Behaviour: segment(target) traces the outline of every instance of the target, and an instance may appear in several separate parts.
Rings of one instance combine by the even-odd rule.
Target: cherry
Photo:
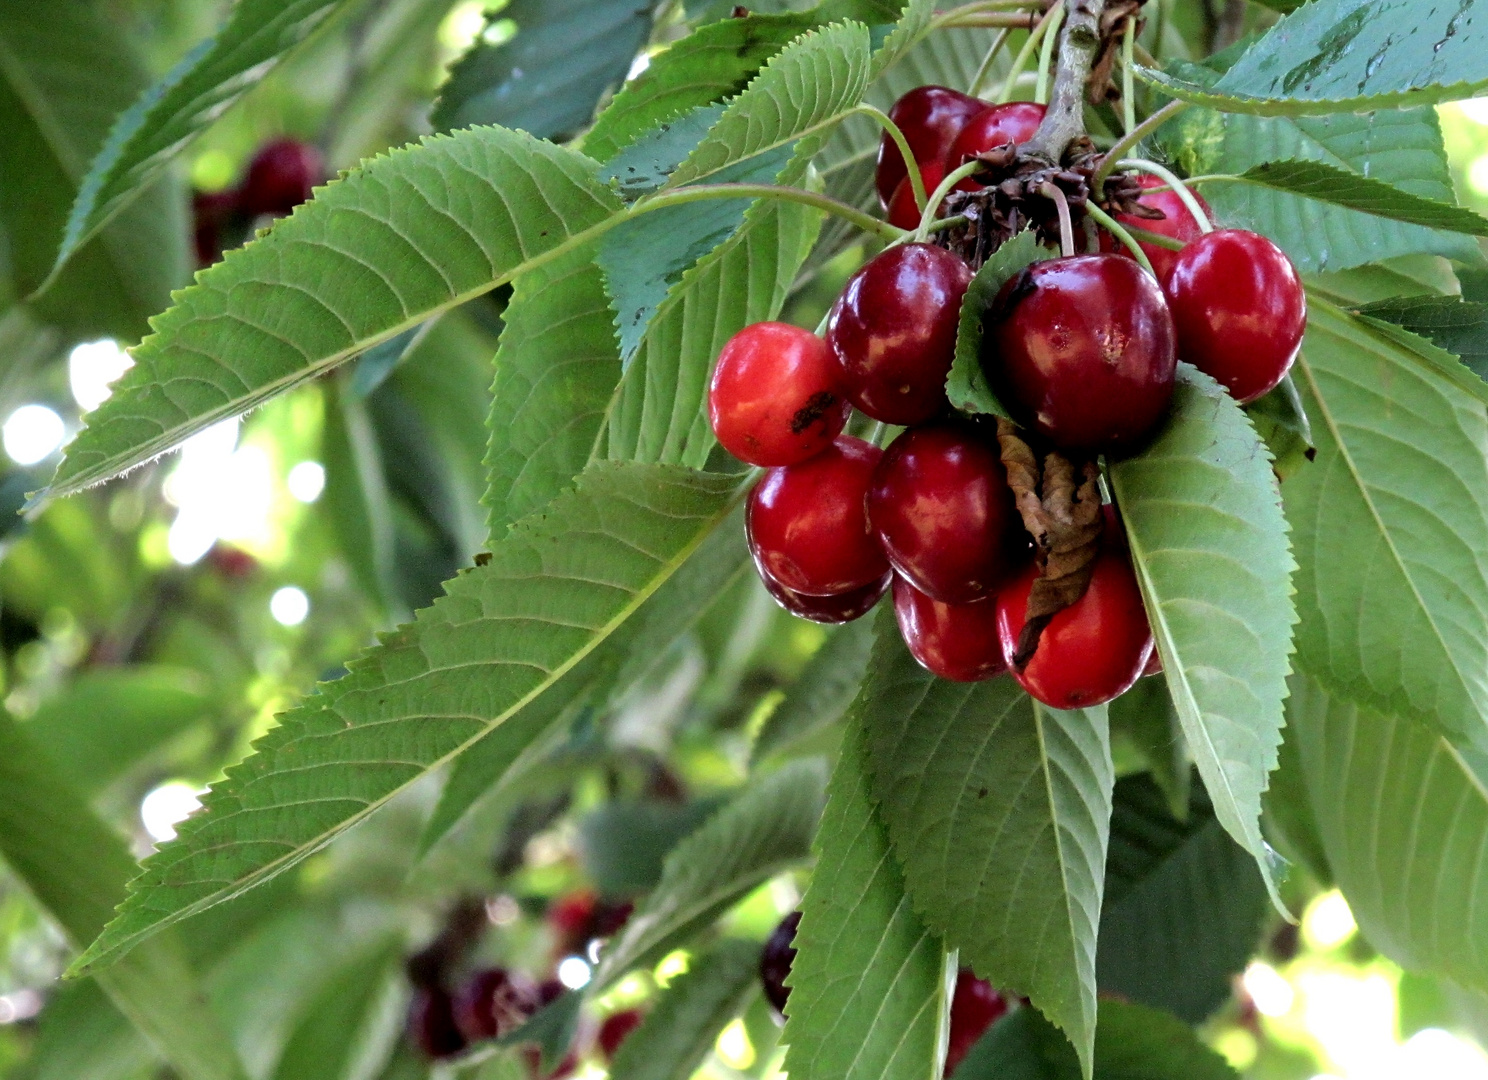
[[[899,98],[889,111],[889,115],[903,133],[913,155],[922,170],[931,164],[942,165],[955,140],[966,123],[988,106],[986,102],[943,86],[927,85],[911,90]],[[887,207],[895,191],[908,174],[908,166],[893,139],[886,132],[881,140],[875,179],[881,205]]]
[[[800,910],[789,914],[780,922],[767,940],[762,950],[760,964],[760,977],[765,998],[783,1016],[791,988],[784,984],[797,952],[793,943],[801,917]]]
[[[627,1009],[610,1015],[602,1022],[597,1035],[597,1042],[602,1053],[606,1060],[612,1060],[625,1040],[643,1021],[645,1015],[638,1009]]]
[[[916,202],[912,185],[907,175],[895,189],[888,202],[886,217],[889,223],[906,230],[918,229],[922,215],[920,208]],[[933,193],[944,177],[946,171],[939,162],[926,162],[921,167],[921,175],[927,196]]]
[[[1114,452],[1130,448],[1148,434],[1165,413],[1172,394],[1176,365],[1174,324],[1157,283],[1132,260],[1109,254],[1062,257],[1033,264],[1005,284],[993,308],[1003,316],[983,343],[983,365],[998,379],[1040,433],[1062,447],[1076,450]]]
[[[1011,143],[1020,144],[1031,139],[1046,115],[1046,106],[1029,102],[1010,102],[985,108],[969,120],[956,138],[944,161],[946,171],[950,172],[975,157]],[[968,191],[978,190],[982,185],[968,176],[956,185],[957,190]]]
[[[851,402],[872,418],[901,426],[925,422],[946,406],[944,383],[954,358],[961,303],[973,275],[965,262],[945,249],[926,244],[904,244],[881,253],[853,275],[830,312],[826,341],[841,371],[841,382]]]
[[[1141,674],[1143,677],[1162,674],[1163,668],[1161,657],[1157,649],[1154,646]]]
[[[962,967],[959,971],[950,1011],[949,1034],[945,1071],[945,1076],[950,1076],[965,1056],[991,1025],[1009,1011],[1009,1001],[985,980],[978,979],[970,969]]]
[[[823,451],[844,428],[852,406],[840,393],[838,369],[822,339],[809,331],[785,323],[763,322],[749,325],[733,336],[721,351],[710,382],[708,405],[709,420],[720,443],[734,456],[750,464],[770,467],[795,464]]]
[[[547,910],[546,918],[556,937],[555,951],[561,956],[581,952],[591,940],[610,936],[624,925],[633,909],[633,905],[627,902],[617,904],[604,901],[593,890],[581,889],[567,894],[553,902]]]
[[[1199,225],[1180,197],[1172,189],[1142,195],[1139,201],[1141,205],[1162,211],[1164,218],[1150,219],[1131,214],[1117,214],[1117,222],[1139,228],[1180,241],[1186,244],[1202,235]],[[1166,286],[1179,252],[1140,241],[1138,245],[1147,256],[1161,285]],[[1103,229],[1099,235],[1102,250],[1133,258],[1127,248]],[[1138,177],[1143,189],[1165,186],[1165,180],[1149,174]],[[1197,192],[1192,194],[1207,215],[1210,211],[1209,206]]]
[[[496,1038],[518,1027],[539,1008],[538,989],[524,978],[500,968],[477,971],[454,997],[453,1013],[456,1024],[465,1039],[472,1043]]]
[[[248,214],[285,214],[311,197],[313,187],[325,177],[321,154],[314,146],[294,139],[285,138],[273,141],[261,147],[252,160],[240,194],[241,205]]]
[[[1154,644],[1138,585],[1128,557],[1118,546],[1107,546],[1098,554],[1087,591],[1075,604],[1055,614],[1043,630],[1036,651],[1021,672],[1013,668],[1013,676],[1036,699],[1055,709],[1089,708],[1111,700],[1127,690],[1144,671]],[[1010,666],[1025,622],[1030,591],[1039,571],[1034,565],[998,595],[997,625],[1003,654]]]
[[[948,604],[934,599],[896,574],[893,587],[895,613],[901,635],[914,658],[924,667],[939,677],[960,682],[974,682],[992,678],[1007,669],[998,637],[996,600],[990,597],[969,603]]]
[[[1293,265],[1279,247],[1263,236],[1245,230],[1227,229],[1212,232],[1188,244],[1179,254],[1166,287],[1183,358],[1225,385],[1240,404],[1251,402],[1276,386],[1288,372],[1300,348],[1306,321],[1305,292]]]
[[[839,624],[855,620],[870,611],[888,590],[893,574],[887,573],[880,579],[860,588],[839,594],[816,596],[794,592],[781,585],[766,574],[762,574],[761,579],[767,591],[784,609],[800,618],[823,624]]]
[[[455,1021],[453,1004],[450,994],[441,987],[418,986],[414,988],[408,1016],[407,1027],[409,1038],[426,1057],[437,1059],[454,1056],[466,1048],[466,1041]]]
[[[221,259],[225,245],[224,233],[232,231],[241,215],[238,191],[211,192],[193,192],[192,202],[193,220],[193,236],[198,268],[204,268]]]
[[[992,592],[1016,567],[1015,558],[1026,541],[998,451],[961,424],[935,424],[909,429],[891,444],[875,472],[868,499],[868,516],[892,566],[924,593],[947,603],[968,603]]]
[[[563,1080],[574,1075],[578,1068],[578,1057],[573,1051],[568,1052],[550,1072],[543,1074],[541,1068],[541,1049],[535,1045],[529,1045],[522,1048],[522,1054],[527,1066],[528,1074],[534,1080]]]
[[[792,591],[813,596],[837,596],[879,581],[889,568],[869,525],[865,506],[867,490],[883,452],[867,442],[841,435],[822,454],[796,465],[770,469],[750,493],[746,510],[746,528],[751,552],[762,575]]]

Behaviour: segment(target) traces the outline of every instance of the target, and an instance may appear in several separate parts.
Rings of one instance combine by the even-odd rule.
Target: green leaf
[[[1138,774],[1116,783],[1097,958],[1097,981],[1102,991],[1166,1010],[1190,1023],[1199,1024],[1232,995],[1232,978],[1243,971],[1258,942],[1269,905],[1265,886],[1248,854],[1231,840],[1215,817],[1201,785],[1194,784],[1186,821],[1180,822],[1169,813],[1166,796],[1149,776]]]
[[[876,814],[870,793],[860,705],[850,723],[831,782],[815,849],[819,859],[801,906],[802,917],[793,943],[797,951],[788,980],[785,1069],[796,1080],[925,1080],[942,1074],[944,1026],[953,974],[940,940],[927,929],[905,893],[904,876],[890,846],[888,832]]]
[[[759,982],[760,943],[730,938],[692,960],[688,971],[672,980],[640,1026],[624,1041],[609,1070],[613,1080],[687,1080],[712,1048],[720,1029],[742,1011]]]
[[[1298,664],[1328,690],[1386,714],[1411,717],[1435,727],[1461,746],[1488,746],[1488,591],[1480,556],[1488,547],[1488,410],[1439,372],[1455,360],[1399,328],[1354,318],[1315,298],[1310,305],[1308,333],[1294,375],[1313,423],[1318,458],[1285,485],[1286,509],[1297,535]]]
[[[601,992],[638,964],[651,963],[706,926],[752,889],[806,859],[821,811],[825,776],[821,761],[809,759],[792,763],[744,788],[733,800],[673,849],[666,859],[661,881],[605,952],[590,992]]]
[[[349,391],[344,378],[333,382],[334,392],[329,395],[320,451],[326,468],[326,483],[322,498],[333,533],[361,590],[389,611],[398,612],[403,607],[394,564],[394,530],[391,500],[380,447],[364,400]]]
[[[1028,996],[1071,1037],[1088,1069],[1096,1017],[1096,943],[1114,778],[1105,708],[1060,713],[1036,703],[1009,677],[969,685],[935,678],[918,665],[900,642],[889,612],[880,615],[878,641],[860,701],[874,796],[904,871],[908,892],[926,923],[978,973],[1004,992]]]
[[[177,295],[176,305],[153,322],[156,333],[134,350],[135,364],[69,447],[50,494],[64,495],[148,460],[217,420],[236,415],[453,306],[581,246],[621,210],[618,199],[594,178],[594,163],[575,153],[500,128],[480,128],[432,138],[370,161],[341,180],[333,182],[263,236],[197,276],[197,284]]]
[[[1294,380],[1288,373],[1279,385],[1258,399],[1245,406],[1246,414],[1272,455],[1274,470],[1283,481],[1316,456],[1309,422]]]
[[[1480,379],[1488,374],[1488,304],[1468,301],[1449,296],[1417,296],[1385,299],[1359,307],[1358,313],[1369,318],[1393,323],[1414,334],[1427,339],[1443,351],[1454,354]]]
[[[1474,24],[1470,4],[1420,4],[1410,0],[1314,0],[1281,21],[1254,43],[1210,90],[1142,67],[1137,73],[1170,95],[1229,111],[1273,115],[1362,111],[1434,103],[1470,97],[1488,85],[1488,52],[1484,48],[1483,27]]]
[[[351,666],[350,674],[322,688],[255,745],[256,754],[234,767],[204,800],[204,811],[183,824],[179,837],[149,860],[116,919],[74,967],[79,974],[103,965],[165,925],[230,898],[290,867],[431,771],[458,755],[542,694],[598,646],[680,566],[739,496],[737,479],[659,467],[607,464],[586,471],[576,490],[514,528],[485,565],[468,571],[447,585],[448,594]]]
[[[392,978],[397,978],[402,941],[389,941],[336,972],[305,1009],[283,1049],[272,1076],[274,1080],[339,1080],[356,1075],[359,1064],[365,1070],[368,1045],[389,1049],[386,1028],[386,1001]]]
[[[1437,972],[1478,990],[1488,989],[1488,977],[1481,959],[1488,944],[1488,912],[1474,900],[1488,887],[1488,802],[1481,777],[1488,774],[1477,750],[1457,750],[1437,733],[1406,719],[1393,718],[1327,693],[1314,679],[1294,677],[1289,719],[1328,863],[1369,943],[1410,970]]]
[[[1416,196],[1381,181],[1340,169],[1320,161],[1281,160],[1260,163],[1240,175],[1241,180],[1399,221],[1476,236],[1488,236],[1488,219],[1458,206]]]
[[[619,799],[605,802],[578,821],[578,846],[585,873],[604,897],[629,898],[652,889],[660,882],[666,857],[676,844],[697,828],[719,805],[715,799],[703,799],[681,804],[657,800]]]
[[[807,33],[770,59],[744,92],[735,97],[708,135],[670,177],[669,188],[709,178],[735,163],[784,146],[806,136],[826,131],[861,101],[868,84],[871,55],[870,35],[866,27],[849,21]]]
[[[1039,246],[1032,231],[1026,231],[1004,243],[977,272],[968,288],[961,307],[954,361],[946,382],[947,395],[952,407],[966,413],[1011,417],[990,386],[982,366],[981,348],[984,331],[984,316],[1003,286],[1023,268],[1047,255]]]
[[[632,62],[651,32],[654,5],[634,0],[570,0],[564,4],[544,0],[515,0],[489,17],[488,26],[498,20],[515,22],[516,36],[498,45],[479,41],[451,69],[430,117],[434,127],[442,131],[492,123],[523,130],[541,139],[566,137],[588,125],[602,96],[625,78]]]
[[[1110,473],[1166,679],[1188,742],[1221,824],[1255,858],[1275,900],[1273,856],[1259,832],[1260,802],[1280,744],[1295,611],[1291,579],[1294,563],[1269,455],[1245,415],[1211,378],[1181,364],[1170,419],[1145,451],[1113,465]]]
[[[1192,789],[1192,769],[1191,758],[1178,715],[1164,678],[1157,676],[1140,678],[1134,686],[1108,705],[1113,744],[1124,737],[1139,754],[1157,785],[1165,796],[1170,813],[1180,820],[1187,821]]]
[[[874,640],[872,620],[861,619],[831,630],[831,635],[810,661],[780,703],[766,720],[755,741],[751,757],[753,762],[758,763],[838,721],[852,703],[866,674]]]
[[[120,114],[81,181],[55,265],[59,269],[82,246],[163,173],[206,127],[261,81],[280,61],[344,4],[342,0],[244,0],[234,6],[226,24],[215,36],[202,42]]]
[[[91,809],[42,751],[6,712],[0,715],[0,856],[75,944],[82,945],[102,929],[135,867],[125,843]],[[209,1009],[177,939],[164,936],[97,979],[100,985],[118,1007],[186,1080],[242,1080],[244,1074],[216,1017]]]
[[[1467,285],[1464,279],[1480,272],[1461,265],[1453,266],[1447,259],[1428,254],[1418,254],[1394,257],[1348,270],[1306,275],[1304,285],[1331,302],[1349,308],[1389,299],[1425,296],[1459,296],[1464,299],[1483,299],[1466,296]]]

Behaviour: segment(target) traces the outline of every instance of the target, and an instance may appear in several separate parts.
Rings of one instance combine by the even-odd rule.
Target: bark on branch
[[[1034,136],[1022,149],[1025,155],[1037,157],[1054,166],[1061,164],[1066,150],[1072,141],[1085,134],[1084,107],[1086,85],[1093,65],[1102,45],[1101,23],[1107,0],[1066,0],[1067,12],[1060,36],[1053,83],[1047,114]]]

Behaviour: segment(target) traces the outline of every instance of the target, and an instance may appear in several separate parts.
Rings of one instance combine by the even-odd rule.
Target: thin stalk
[[[914,242],[922,241],[929,233],[939,207],[949,193],[959,181],[973,174],[982,163],[974,160],[962,165],[946,176],[930,196],[922,213],[920,224],[914,234]]]
[[[983,84],[990,72],[991,66],[995,58],[1005,45],[1012,32],[1012,28],[1003,28],[994,39],[982,61],[969,86],[968,93],[974,97],[979,97],[982,89]]]
[[[1102,195],[1104,179],[1115,169],[1118,160],[1150,134],[1188,107],[1191,103],[1181,100],[1174,100],[1150,115],[1124,135],[1104,157],[1092,178],[1092,186],[1097,199]]]
[[[1135,226],[1129,225],[1125,228],[1135,239],[1144,244],[1149,244],[1173,251],[1181,251],[1185,242]]]
[[[1035,26],[1014,61],[998,99],[998,103],[1005,103],[1010,99],[1019,75],[1027,65],[1035,50],[1040,44],[1044,34],[1052,19],[1055,10],[1062,10],[1062,4],[1057,8],[1051,8]]]
[[[1126,246],[1138,263],[1155,279],[1156,275],[1148,257],[1128,230],[1098,207],[1093,201],[1087,201],[1086,212],[1114,235]]]
[[[935,29],[954,28],[999,28],[1026,29],[1031,25],[1035,17],[1032,13],[1014,12],[999,13],[991,12],[961,16],[953,21],[938,24]]]
[[[912,188],[917,208],[923,211],[926,204],[926,192],[922,175],[906,137],[890,116],[873,106],[866,104],[861,104],[849,112],[865,115],[876,121],[893,140],[906,165],[906,172]]]
[[[970,220],[964,215],[956,215],[946,218],[939,218],[932,222],[927,230],[927,234],[933,234],[947,229],[966,224]]]
[[[1134,64],[1133,51],[1136,33],[1136,19],[1132,16],[1128,16],[1125,21],[1123,41],[1123,79],[1122,92],[1123,114],[1123,130],[1128,133],[1136,126],[1134,92]]]
[[[1128,168],[1140,170],[1156,176],[1165,181],[1169,188],[1175,192],[1193,217],[1201,232],[1206,234],[1213,229],[1212,223],[1195,197],[1182,180],[1164,166],[1144,159],[1123,159],[1118,164],[1117,168]]]
[[[1065,18],[1065,4],[1061,2],[1050,10],[1051,21],[1045,30],[1041,45],[1034,101],[1039,104],[1046,105],[1048,101],[1050,71],[1054,49],[1060,27]]]
[[[1049,182],[1045,182],[1039,186],[1040,193],[1055,202],[1060,228],[1061,255],[1069,258],[1075,254],[1074,233],[1068,201],[1063,191],[1057,186]]]

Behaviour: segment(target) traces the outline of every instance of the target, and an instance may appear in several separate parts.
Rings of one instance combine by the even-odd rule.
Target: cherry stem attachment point
[[[1127,16],[1124,27],[1123,42],[1122,108],[1123,114],[1123,130],[1128,133],[1136,126],[1134,93],[1134,49],[1136,33],[1136,20],[1134,16]]]
[[[1164,166],[1144,159],[1123,159],[1116,164],[1118,168],[1143,171],[1162,179],[1175,194],[1181,199],[1203,234],[1213,231],[1213,225],[1193,194],[1182,180]]]
[[[1039,186],[1039,193],[1055,202],[1060,228],[1061,256],[1072,257],[1075,253],[1074,233],[1068,201],[1064,193],[1057,185],[1046,181]]]
[[[1092,177],[1092,189],[1097,199],[1103,195],[1103,185],[1106,178],[1116,168],[1118,161],[1145,138],[1175,116],[1190,106],[1189,102],[1175,99],[1152,114],[1125,134],[1104,157]]]
[[[1086,209],[1088,214],[1120,240],[1142,267],[1156,280],[1157,276],[1148,257],[1132,234],[1122,225],[1092,202],[1087,202]]]
[[[959,181],[973,174],[981,165],[981,161],[973,160],[960,166],[945,177],[930,196],[922,212],[920,223],[914,234],[914,242],[921,242],[932,230],[936,214],[945,198]]]
[[[894,142],[905,164],[907,177],[911,185],[917,208],[923,212],[926,205],[926,192],[922,175],[907,139],[895,121],[887,114],[872,105],[862,104],[850,110],[850,114],[859,114],[870,117],[879,124]]]
[[[1060,27],[1065,18],[1065,4],[1062,0],[1049,11],[1052,18],[1049,24],[1043,31],[1044,36],[1041,44],[1040,55],[1034,101],[1039,104],[1046,105],[1048,101],[1049,83],[1054,48]]]
[[[1063,12],[1063,3],[1047,12],[1033,29],[1015,59],[997,100],[999,104],[1006,103],[1011,97],[1019,76],[1026,67],[1035,50],[1039,46],[1056,10]]]

